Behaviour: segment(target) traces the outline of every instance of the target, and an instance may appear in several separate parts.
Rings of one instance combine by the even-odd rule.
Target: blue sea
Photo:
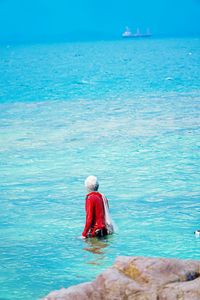
[[[92,280],[115,261],[116,257],[120,255],[185,258],[192,259],[200,259],[200,238],[195,238],[194,231],[200,228],[199,152],[200,70],[200,38],[158,39],[151,39],[23,45],[0,45],[0,300],[32,300],[39,299],[53,290]],[[84,206],[85,196],[84,179],[92,174],[99,178],[100,189],[108,198],[112,217],[118,228],[117,233],[104,240],[89,240],[83,241],[80,237],[84,226],[85,216]]]

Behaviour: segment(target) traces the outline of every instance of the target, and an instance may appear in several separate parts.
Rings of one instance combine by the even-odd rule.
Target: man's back
[[[104,205],[102,195],[98,192],[94,191],[90,193],[86,196],[85,210],[86,208],[86,222],[85,227],[83,232],[83,236],[86,236],[89,230],[91,229],[91,234],[93,235],[96,230],[105,228],[105,220]]]

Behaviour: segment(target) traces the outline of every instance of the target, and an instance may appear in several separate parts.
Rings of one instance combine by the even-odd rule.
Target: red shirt
[[[98,192],[90,192],[86,197],[85,207],[86,213],[86,222],[84,230],[82,234],[82,236],[86,237],[90,229],[91,229],[91,234],[93,237],[96,229],[101,229],[105,228],[104,205],[102,195]]]

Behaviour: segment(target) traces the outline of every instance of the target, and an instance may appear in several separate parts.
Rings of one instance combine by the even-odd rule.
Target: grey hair
[[[96,176],[90,175],[92,176],[87,177],[85,181],[85,186],[89,192],[96,191],[98,190],[99,186],[98,180]]]

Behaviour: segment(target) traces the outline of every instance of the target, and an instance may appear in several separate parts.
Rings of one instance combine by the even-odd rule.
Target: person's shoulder
[[[93,192],[89,193],[86,197],[86,199],[93,200],[95,200],[103,197],[101,195],[99,192]]]

